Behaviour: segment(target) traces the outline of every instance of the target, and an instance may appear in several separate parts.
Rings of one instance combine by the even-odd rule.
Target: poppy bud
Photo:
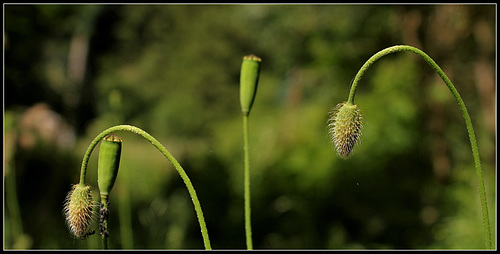
[[[91,223],[94,217],[93,207],[94,205],[92,199],[91,191],[91,187],[82,184],[78,184],[73,186],[71,190],[68,194],[65,201],[64,206],[64,213],[66,218],[66,222],[71,232],[75,237],[79,238],[83,238],[90,233],[90,229]]]
[[[258,80],[260,71],[260,67],[261,59],[253,54],[242,57],[243,59],[240,75],[240,101],[243,114],[248,115],[252,106],[255,97],[258,84]]]
[[[120,160],[122,144],[122,139],[114,134],[110,134],[103,138],[101,142],[100,147],[98,165],[98,184],[101,196],[104,195],[108,196],[115,182],[118,172]]]
[[[347,158],[361,135],[362,123],[362,116],[359,108],[351,103],[344,102],[339,104],[332,110],[331,115],[328,126],[330,135],[338,153],[343,159]]]

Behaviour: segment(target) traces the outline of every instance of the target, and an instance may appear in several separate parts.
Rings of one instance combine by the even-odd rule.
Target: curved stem
[[[80,183],[84,183],[86,175],[87,167],[88,162],[91,154],[96,145],[107,135],[114,132],[119,131],[126,131],[134,133],[140,135],[152,143],[173,165],[178,172],[185,184],[191,197],[197,216],[200,226],[204,243],[205,249],[207,250],[211,250],[210,242],[203,214],[200,203],[196,194],[196,192],[189,178],[186,173],[177,161],[167,150],[161,143],[149,134],[141,129],[137,127],[129,125],[118,125],[107,129],[102,132],[92,141],[87,150],[83,158],[81,170]]]
[[[465,105],[458,92],[452,83],[439,66],[435,62],[435,61],[422,51],[414,47],[405,45],[397,45],[381,50],[371,57],[361,68],[356,75],[351,88],[348,100],[348,103],[354,103],[354,97],[357,85],[366,70],[377,60],[384,56],[395,52],[406,51],[412,52],[418,55],[426,61],[438,74],[443,80],[455,98],[462,112],[464,118],[470,141],[474,159],[482,209],[484,233],[486,248],[491,250],[491,237],[490,228],[486,195],[480,160],[479,152],[475,135],[471,120]]]
[[[243,114],[243,124],[244,146],[244,195],[245,205],[244,204],[245,211],[245,223],[246,239],[247,249],[252,251],[253,247],[252,239],[251,218],[250,192],[250,175],[249,156],[248,131],[249,133],[248,126],[248,114]]]

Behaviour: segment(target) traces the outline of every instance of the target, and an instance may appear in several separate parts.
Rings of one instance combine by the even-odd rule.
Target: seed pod
[[[348,103],[344,102],[339,104],[332,110],[331,115],[328,126],[331,137],[336,149],[338,154],[343,158],[347,158],[361,135],[362,123],[362,116],[358,107],[352,103]]]
[[[122,144],[122,139],[114,134],[110,134],[105,137],[101,142],[100,147],[98,165],[98,184],[100,192],[100,195],[109,195],[110,192],[115,182],[118,172],[120,160]]]
[[[252,55],[248,55],[243,58],[240,75],[240,101],[243,114],[248,115],[253,104],[255,97],[257,89],[260,70],[261,59],[253,54]]]
[[[93,204],[91,192],[91,187],[81,184],[73,185],[71,190],[68,194],[65,201],[63,210],[66,218],[66,222],[73,236],[77,238],[83,238],[90,233],[90,228],[92,220],[95,218],[95,214],[93,211]]]

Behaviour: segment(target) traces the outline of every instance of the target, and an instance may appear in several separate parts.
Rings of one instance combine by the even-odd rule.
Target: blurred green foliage
[[[4,6],[5,21],[4,142],[4,241],[6,249],[97,249],[101,247],[97,234],[84,241],[72,239],[64,223],[62,204],[71,185],[78,182],[80,163],[87,146],[100,131],[117,124],[134,124],[152,134],[176,157],[191,179],[201,202],[213,249],[244,249],[242,121],[239,103],[239,71],[243,56],[252,53],[262,58],[261,78],[250,122],[250,152],[254,249],[484,249],[482,220],[472,153],[460,110],[441,79],[416,54],[399,53],[385,57],[372,66],[358,86],[356,101],[365,119],[361,142],[348,160],[339,159],[328,139],[326,127],[329,109],[347,99],[349,84],[362,64],[377,51],[396,44],[408,44],[422,49],[440,65],[461,94],[472,118],[479,145],[486,184],[493,241],[496,248],[496,135],[495,108],[496,5],[69,5],[8,5]],[[158,249],[203,249],[203,244],[195,213],[184,184],[168,161],[146,141],[132,134],[120,133],[124,141],[120,171],[111,198],[109,228],[111,248]],[[91,157],[87,182],[97,190],[97,148]]]

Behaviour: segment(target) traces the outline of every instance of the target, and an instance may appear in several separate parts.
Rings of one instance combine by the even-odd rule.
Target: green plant
[[[108,238],[107,225],[109,214],[109,194],[115,182],[118,172],[122,146],[122,139],[112,133],[118,131],[127,131],[138,134],[152,143],[174,165],[184,182],[191,196],[199,222],[206,250],[211,249],[210,243],[201,207],[195,191],[186,173],[172,155],[156,139],[146,132],[136,127],[128,125],[118,125],[101,132],[90,144],[83,158],[79,184],[75,185],[68,195],[64,207],[67,223],[73,235],[78,238],[84,238],[93,233],[90,229],[91,222],[96,217],[93,211],[94,205],[92,201],[91,188],[85,182],[88,161],[93,150],[100,141],[101,145],[99,154],[98,175],[98,182],[101,201],[99,207],[99,227],[102,240],[103,249],[108,249]],[[248,55],[243,58],[240,80],[240,99],[243,116],[244,156],[244,175],[245,225],[247,249],[253,249],[251,225],[249,149],[248,140],[248,118],[257,90],[261,59],[254,55]]]
[[[475,135],[471,120],[466,107],[458,92],[452,83],[435,61],[422,51],[414,47],[405,45],[397,45],[379,51],[366,61],[356,75],[352,84],[347,102],[338,104],[332,111],[328,126],[330,135],[338,153],[342,158],[347,158],[359,138],[361,134],[361,125],[362,118],[358,108],[354,103],[354,98],[357,86],[363,75],[374,62],[386,55],[397,52],[404,51],[409,51],[415,53],[426,61],[438,74],[443,80],[455,98],[462,112],[464,118],[470,141],[475,165],[480,195],[483,218],[484,235],[486,248],[491,250],[491,237],[488,212],[485,189],[479,153]]]
[[[107,239],[109,235],[107,228],[109,213],[109,195],[115,183],[118,173],[122,144],[122,139],[114,134],[110,134],[102,139],[99,152],[98,169],[98,184],[101,200],[99,213],[100,217],[99,226],[104,249],[107,249],[108,243]]]
[[[243,57],[240,76],[240,101],[242,110],[243,118],[244,153],[244,180],[245,220],[246,242],[248,251],[253,249],[251,223],[250,187],[250,177],[248,133],[249,133],[248,123],[248,119],[255,97],[258,85],[258,80],[260,72],[260,65],[261,59],[254,55],[250,55]]]
[[[167,150],[161,143],[148,133],[138,127],[127,125],[117,125],[109,128],[103,131],[91,142],[83,158],[81,169],[79,184],[75,185],[68,195],[64,208],[66,220],[73,235],[78,238],[83,238],[92,233],[90,229],[90,223],[95,217],[93,210],[94,205],[92,201],[90,186],[85,183],[88,162],[93,149],[102,141],[99,159],[99,167],[98,180],[99,184],[101,201],[100,210],[100,225],[103,248],[107,249],[107,242],[108,234],[106,230],[107,226],[107,221],[109,213],[108,208],[109,204],[108,200],[108,196],[114,184],[118,171],[121,147],[121,139],[111,133],[119,131],[128,131],[139,135],[146,139],[162,153],[173,165],[178,172],[185,184],[191,197],[200,226],[205,248],[207,250],[211,249],[209,237],[200,203],[195,190],[189,178],[184,170],[177,161]]]

